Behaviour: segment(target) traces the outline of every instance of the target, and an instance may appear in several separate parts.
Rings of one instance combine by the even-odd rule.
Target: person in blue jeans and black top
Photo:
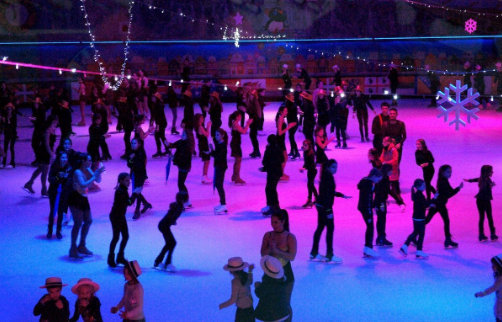
[[[334,197],[341,197],[345,199],[350,199],[351,197],[336,191],[336,185],[334,175],[337,171],[338,165],[335,159],[329,159],[324,163],[322,167],[319,188],[319,194],[315,204],[318,214],[318,218],[317,227],[313,239],[313,244],[310,256],[310,260],[325,260],[329,262],[341,263],[343,260],[339,257],[334,255],[333,250],[334,217],[333,212]],[[319,241],[325,226],[327,230],[326,236],[327,250],[325,259],[318,255]]]
[[[489,240],[484,233],[484,221],[485,213],[488,220],[489,225],[491,234],[491,240],[494,241],[498,240],[498,237],[495,232],[495,228],[492,215],[492,210],[491,201],[493,198],[492,191],[492,187],[496,185],[491,179],[493,172],[493,167],[490,165],[483,165],[481,168],[481,174],[479,178],[469,179],[464,179],[464,181],[469,182],[478,182],[479,190],[475,197],[478,210],[479,214],[479,222],[478,226],[479,232],[479,241],[483,242]]]
[[[373,194],[375,189],[375,185],[382,179],[382,174],[379,170],[374,168],[370,172],[368,176],[361,179],[357,186],[359,190],[359,194],[358,209],[361,213],[365,222],[366,226],[365,239],[365,245],[363,251],[364,257],[378,257],[377,253],[373,249],[374,226],[373,215],[373,209],[374,205],[373,198]]]

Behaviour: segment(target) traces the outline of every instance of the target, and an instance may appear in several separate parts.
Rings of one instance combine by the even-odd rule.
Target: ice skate
[[[363,252],[363,257],[366,258],[375,259],[379,258],[379,256],[372,248],[368,247],[364,247]]]
[[[164,270],[171,273],[175,273],[176,271],[176,267],[174,265],[170,264],[166,265],[165,265],[164,269],[166,269]]]
[[[220,215],[225,214],[227,213],[227,209],[226,205],[219,205],[215,207],[214,206],[214,211],[215,215]]]
[[[337,256],[333,254],[327,254],[325,258],[325,261],[326,263],[339,264],[343,263],[343,259],[342,258]]]
[[[408,253],[408,247],[405,243],[399,250],[402,255],[406,257]]]
[[[419,259],[428,259],[429,256],[425,253],[422,251],[417,251],[416,254],[416,258]]]
[[[326,261],[326,258],[323,256],[319,254],[310,254],[309,260],[311,261],[318,262]]]

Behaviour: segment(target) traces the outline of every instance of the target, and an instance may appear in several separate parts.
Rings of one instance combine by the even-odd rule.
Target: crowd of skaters
[[[209,158],[214,157],[214,183],[220,198],[220,204],[215,207],[215,214],[227,213],[224,183],[228,155],[227,146],[230,140],[231,155],[234,159],[232,182],[241,185],[245,184],[240,172],[242,159],[241,136],[249,131],[253,147],[252,158],[260,158],[262,154],[256,135],[263,127],[264,89],[247,86],[238,89],[237,109],[230,115],[228,126],[231,138],[222,126],[226,123],[221,118],[223,107],[217,91],[204,90],[199,101],[201,113],[194,113],[194,100],[188,84],[179,96],[169,87],[166,97],[148,87],[149,83],[140,72],[140,77],[131,81],[125,80],[116,95],[110,95],[105,86],[92,103],[92,122],[89,127],[89,142],[86,153],[73,151],[71,147],[72,124],[69,100],[64,91],[54,88],[46,98],[36,96],[31,118],[34,124],[32,143],[36,169],[24,187],[29,193],[35,193],[33,186],[36,177],[41,174],[42,194],[50,199],[50,211],[47,238],[53,238],[53,218],[57,217],[56,238],[61,239],[61,228],[65,214],[70,208],[74,223],[71,236],[70,258],[78,259],[94,254],[86,246],[86,237],[92,222],[91,210],[87,195],[89,189],[97,189],[105,168],[103,163],[111,158],[106,142],[112,111],[117,110],[117,130],[124,131],[124,158],[131,171],[119,174],[110,220],[114,231],[108,256],[108,266],[126,265],[123,273],[131,275],[130,263],[123,254],[129,237],[125,217],[127,207],[136,202],[135,219],[152,207],[141,192],[147,178],[147,157],[143,142],[153,133],[158,151],[152,157],[168,157],[178,169],[178,195],[158,227],[166,242],[153,266],[159,267],[167,253],[164,269],[175,272],[171,257],[177,242],[169,229],[186,209],[192,207],[185,181],[192,168],[192,158],[196,156],[195,139],[199,142],[199,157],[203,160],[201,184],[211,183],[208,174]],[[247,295],[252,275],[248,273],[247,278],[229,264],[240,260],[242,268],[251,267],[240,259],[230,259],[226,267],[234,276],[232,283],[232,298],[238,305],[237,317],[242,315],[244,320],[252,315],[265,320],[293,319],[289,303],[294,282],[291,262],[296,256],[296,239],[290,232],[287,212],[280,207],[277,185],[280,180],[286,181],[290,178],[285,172],[287,161],[301,158],[295,136],[299,128],[303,134],[304,168],[307,172],[307,187],[309,195],[303,208],[317,207],[318,221],[310,254],[310,259],[338,263],[344,261],[333,253],[334,197],[352,198],[337,191],[334,176],[337,170],[337,161],[327,158],[324,151],[335,138],[326,134],[336,132],[336,148],[347,148],[346,130],[350,109],[357,115],[361,142],[369,142],[367,107],[376,112],[367,96],[357,87],[350,93],[343,83],[336,85],[329,95],[320,81],[315,90],[309,92],[310,80],[300,65],[296,67],[303,80],[295,88],[284,92],[284,99],[275,116],[276,133],[268,135],[261,170],[267,173],[265,189],[266,205],[262,210],[263,214],[270,217],[273,231],[265,235],[262,246],[263,283],[256,286],[256,293],[261,300],[253,314],[247,302],[242,309],[234,295],[234,281],[239,281]],[[393,243],[386,239],[385,228],[388,195],[392,196],[404,211],[405,204],[400,194],[399,167],[406,134],[405,123],[397,119],[398,109],[384,102],[372,122],[373,146],[367,154],[373,169],[358,183],[359,197],[358,207],[366,226],[363,254],[367,257],[379,258],[374,249],[374,232],[373,213],[377,215],[377,247],[392,247]],[[424,178],[415,180],[412,191],[414,229],[399,251],[408,256],[408,245],[413,244],[417,247],[416,258],[428,258],[422,249],[426,225],[438,211],[444,221],[446,249],[459,247],[450,234],[447,201],[463,188],[463,182],[455,190],[449,183],[452,167],[444,164],[439,169],[436,190],[432,185],[434,159],[424,140],[416,141],[416,162],[423,170]],[[479,241],[487,241],[483,230],[485,214],[489,222],[491,241],[497,240],[491,210],[493,166],[484,165],[480,177],[464,181],[479,183],[480,191],[476,196],[479,213]],[[18,112],[13,99],[3,100],[2,121],[8,127]],[[180,139],[172,143],[167,141],[165,135],[167,124],[164,108],[166,101],[173,112],[172,134],[180,134]],[[326,226],[327,256],[318,255],[320,235]],[[183,118],[180,123],[181,134],[174,125],[177,105],[183,106]],[[286,88],[290,82],[285,64],[283,77]],[[313,184],[320,165],[320,181],[318,189]],[[58,125],[61,132],[60,142],[56,146],[56,129]],[[114,252],[120,236],[122,240],[116,258]],[[289,138],[291,153],[287,153],[286,134]],[[144,122],[149,122],[148,131],[143,130]],[[85,126],[85,117],[76,125]],[[15,167],[13,147],[11,167]],[[132,183],[132,196],[127,192]],[[13,136],[4,129],[4,136]],[[61,302],[54,300],[58,309]],[[204,122],[208,114],[211,121]]]

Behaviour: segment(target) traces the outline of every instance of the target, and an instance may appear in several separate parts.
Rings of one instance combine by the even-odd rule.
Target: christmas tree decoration
[[[461,81],[457,79],[456,85],[450,84],[449,87],[446,87],[444,93],[441,91],[438,92],[439,99],[438,101],[440,114],[436,117],[440,118],[444,117],[444,122],[448,122],[449,115],[450,111],[455,113],[455,119],[448,124],[451,125],[455,124],[455,129],[459,130],[460,125],[465,126],[466,124],[461,118],[461,113],[465,113],[467,117],[467,122],[470,123],[471,117],[477,120],[480,118],[475,114],[480,110],[477,108],[468,109],[467,106],[471,104],[475,106],[479,105],[479,103],[476,99],[481,95],[478,93],[473,93],[473,89],[468,87],[467,85],[461,85]],[[467,89],[467,94],[465,99],[461,99],[461,94]],[[450,97],[450,89],[454,92],[455,98]],[[449,105],[449,107],[444,107],[443,104]]]

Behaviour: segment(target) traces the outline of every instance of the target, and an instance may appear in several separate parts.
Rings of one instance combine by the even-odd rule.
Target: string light
[[[129,4],[128,11],[129,19],[125,45],[124,50],[124,60],[122,64],[119,78],[116,80],[115,84],[111,84],[108,80],[106,73],[106,69],[101,59],[101,55],[95,45],[96,38],[91,28],[91,24],[89,20],[89,16],[85,5],[87,0],[81,0],[81,5],[80,7],[84,17],[86,27],[87,27],[90,39],[91,39],[90,45],[94,52],[93,59],[98,64],[101,77],[105,85],[107,85],[112,91],[116,91],[120,86],[122,82],[125,77],[125,71],[128,58],[130,37],[133,15],[132,10],[135,4],[134,0],[129,0],[128,3]]]
[[[468,15],[487,16],[495,17],[497,18],[502,17],[502,14],[498,13],[482,12],[472,10],[464,9],[458,9],[445,6],[441,5],[425,3],[423,2],[411,0],[403,0],[403,1],[412,5],[419,6],[431,9],[439,9],[464,15]]]

